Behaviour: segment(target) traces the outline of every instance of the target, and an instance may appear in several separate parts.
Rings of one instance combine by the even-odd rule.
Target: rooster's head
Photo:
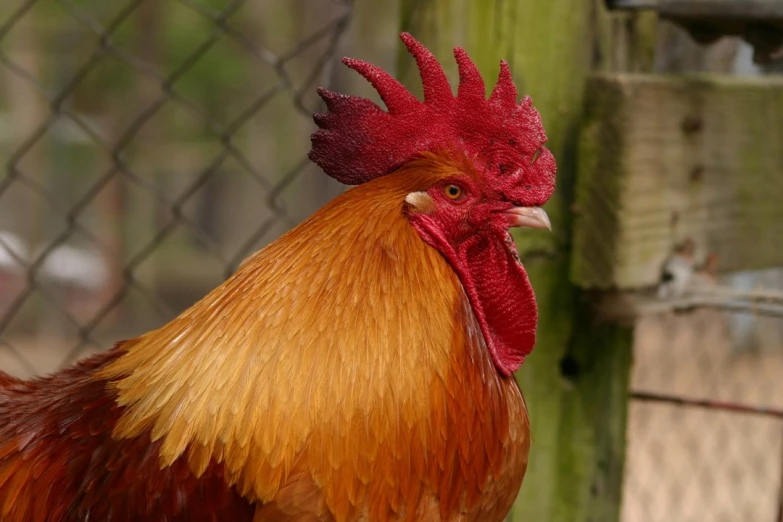
[[[310,158],[332,177],[349,185],[361,184],[385,175],[413,169],[427,172],[418,185],[400,201],[400,208],[425,242],[440,252],[451,264],[467,294],[497,369],[507,376],[517,369],[534,346],[537,311],[534,295],[508,228],[518,226],[549,228],[549,219],[541,207],[554,191],[556,165],[551,152],[544,147],[546,136],[538,113],[527,96],[517,103],[517,92],[507,64],[501,61],[499,80],[488,98],[478,70],[462,48],[454,49],[460,78],[457,96],[453,94],[443,70],[431,52],[405,32],[400,37],[417,62],[423,83],[424,101],[420,101],[388,73],[366,62],[345,58],[344,63],[361,74],[375,87],[389,111],[384,111],[369,100],[320,90],[329,112],[314,116],[320,129],[313,134]]]

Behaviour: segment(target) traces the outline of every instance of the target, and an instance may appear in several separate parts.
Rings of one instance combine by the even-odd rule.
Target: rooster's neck
[[[456,392],[443,389],[446,385],[466,394],[465,402],[496,401],[502,387],[456,274],[438,252],[426,245],[403,215],[403,201],[411,185],[397,182],[390,176],[346,192],[296,228],[247,260],[234,276],[167,325],[140,338],[102,375],[113,383],[124,411],[114,435],[129,438],[150,430],[154,439],[162,438],[161,457],[165,465],[186,454],[195,473],[201,473],[216,457],[224,461],[229,479],[262,500],[272,498],[280,485],[280,474],[287,472],[308,444],[323,444],[319,437],[364,437],[391,442],[403,422],[420,427],[421,444],[430,444],[440,427],[432,424],[433,409]],[[475,398],[467,383],[489,389]],[[368,443],[345,439],[346,448]]]

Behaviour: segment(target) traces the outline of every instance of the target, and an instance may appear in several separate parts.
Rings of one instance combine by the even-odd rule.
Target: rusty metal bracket
[[[712,43],[724,36],[740,36],[754,47],[754,63],[765,64],[783,56],[783,0],[606,0],[607,7],[611,10],[656,10],[661,18],[671,21],[687,30],[694,40],[703,45]]]

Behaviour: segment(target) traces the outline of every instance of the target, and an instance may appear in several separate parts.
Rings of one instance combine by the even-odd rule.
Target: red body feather
[[[25,382],[2,376],[4,382],[0,382],[0,520],[7,522],[80,522],[88,520],[122,522],[140,521],[165,522],[251,521],[253,514],[253,507],[226,483],[221,465],[215,463],[197,480],[190,471],[184,458],[161,470],[158,443],[152,443],[148,434],[134,439],[116,440],[111,434],[121,413],[114,394],[108,389],[106,381],[95,377],[95,372],[117,359],[122,352],[117,349],[93,357],[50,377]]]

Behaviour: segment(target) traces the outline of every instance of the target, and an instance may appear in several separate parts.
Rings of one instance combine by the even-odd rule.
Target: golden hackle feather
[[[400,171],[349,190],[279,240],[248,259],[230,279],[169,324],[138,339],[100,377],[110,380],[125,411],[116,426],[115,438],[135,437],[148,430],[161,442],[161,466],[167,466],[184,454],[197,475],[213,461],[224,463],[227,478],[246,497],[261,503],[256,520],[287,520],[286,513],[311,519],[345,521],[366,517],[370,520],[475,520],[461,517],[482,512],[488,521],[505,515],[524,473],[528,444],[526,412],[516,382],[500,376],[493,366],[474,316],[455,273],[440,254],[423,242],[404,215],[406,195],[429,188],[438,178],[471,168],[465,157],[429,154]]]

